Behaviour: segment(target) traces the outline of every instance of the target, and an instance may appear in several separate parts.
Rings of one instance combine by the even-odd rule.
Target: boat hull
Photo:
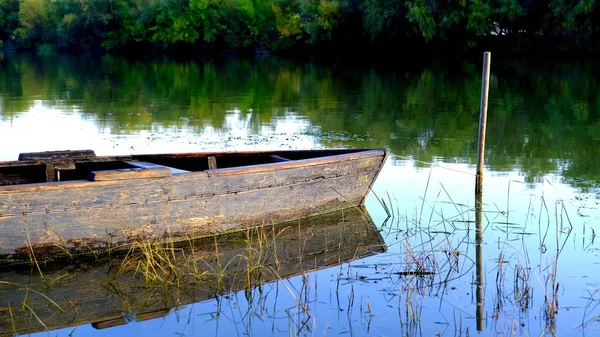
[[[199,171],[182,174],[158,174],[142,175],[139,179],[131,178],[132,171],[116,171],[96,172],[96,181],[78,180],[72,181],[0,186],[0,257],[5,261],[25,260],[102,251],[123,248],[140,241],[179,241],[219,234],[296,219],[359,205],[363,202],[384,162],[386,151],[372,150],[294,161]],[[129,175],[121,180],[121,172]]]

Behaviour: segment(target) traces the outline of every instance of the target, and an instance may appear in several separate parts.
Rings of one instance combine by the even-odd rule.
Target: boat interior
[[[94,180],[92,173],[103,172],[110,173],[115,180],[126,179],[125,173],[129,173],[133,171],[156,172],[163,172],[164,176],[194,172],[256,165],[301,160],[362,151],[356,150],[338,149],[340,150],[316,150],[256,152],[206,153],[139,155],[108,157],[98,157],[92,150],[39,152],[35,153],[21,153],[18,161],[0,162],[0,186],[63,181],[86,180]],[[155,174],[146,177],[161,177]],[[117,173],[123,173],[121,179]]]

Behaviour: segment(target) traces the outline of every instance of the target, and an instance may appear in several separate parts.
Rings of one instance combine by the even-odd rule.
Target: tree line
[[[600,53],[600,10],[596,0],[0,0],[0,39],[5,47],[21,49],[120,52],[147,50],[156,51],[176,51],[199,50],[210,52],[227,50],[253,52],[285,52],[314,51],[326,53],[365,52],[377,53],[388,52],[393,54],[423,51],[455,51],[462,52],[484,48],[511,53]]]

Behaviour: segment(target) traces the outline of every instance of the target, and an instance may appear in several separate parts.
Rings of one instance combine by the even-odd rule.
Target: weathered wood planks
[[[91,150],[68,150],[64,151],[57,151],[37,152],[23,153],[19,155],[18,159],[19,161],[42,160],[55,160],[68,159],[72,160],[79,159],[86,159],[96,157],[95,151]]]
[[[92,171],[89,176],[88,180],[93,181],[109,181],[132,180],[139,179],[160,178],[169,177],[173,174],[170,169],[166,167],[153,167],[149,168],[142,168],[124,169],[100,171]]]
[[[202,171],[172,174],[174,168],[141,160],[152,160],[150,156],[128,156],[116,161],[130,168],[111,170],[93,171],[90,177],[92,181],[80,180],[19,185],[0,186],[0,258],[20,259],[27,258],[32,250],[42,256],[53,253],[69,251],[75,253],[118,246],[127,246],[139,239],[159,239],[167,237],[180,240],[211,235],[294,219],[361,204],[364,200],[386,157],[386,152],[381,150],[336,153],[312,159],[287,160],[250,166],[210,169]],[[280,158],[307,156],[292,152],[279,152],[268,156],[261,153],[262,158],[273,156]],[[97,166],[87,158],[82,162],[74,161],[75,165]],[[105,167],[109,168],[117,165],[107,161]],[[206,160],[211,156],[196,156],[200,160]],[[104,162],[103,157],[96,157],[100,162]]]

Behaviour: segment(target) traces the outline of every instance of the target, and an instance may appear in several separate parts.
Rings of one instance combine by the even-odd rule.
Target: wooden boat
[[[162,240],[172,242],[213,235],[310,216],[362,204],[385,161],[387,151],[379,149],[338,149],[332,150],[278,151],[266,152],[161,154],[155,155],[96,156],[92,150],[22,153],[17,161],[0,162],[0,261],[36,260],[50,256],[81,254],[126,247],[137,241]]]
[[[0,269],[0,337],[5,337],[88,324],[100,329],[126,324],[126,318],[140,321],[164,316],[172,310],[191,304],[212,299],[217,295],[254,287],[314,270],[368,257],[387,249],[383,238],[364,208],[359,206],[322,215],[212,238],[201,239],[179,248],[154,251],[155,259],[147,259],[148,252],[131,253],[125,258],[112,258],[107,261],[93,265],[63,266],[52,265],[48,268],[21,270]],[[151,260],[164,264],[152,266],[158,275],[152,274],[152,268],[144,268],[144,263]],[[277,296],[277,292],[266,291],[264,296]],[[164,278],[151,278],[157,275]]]

